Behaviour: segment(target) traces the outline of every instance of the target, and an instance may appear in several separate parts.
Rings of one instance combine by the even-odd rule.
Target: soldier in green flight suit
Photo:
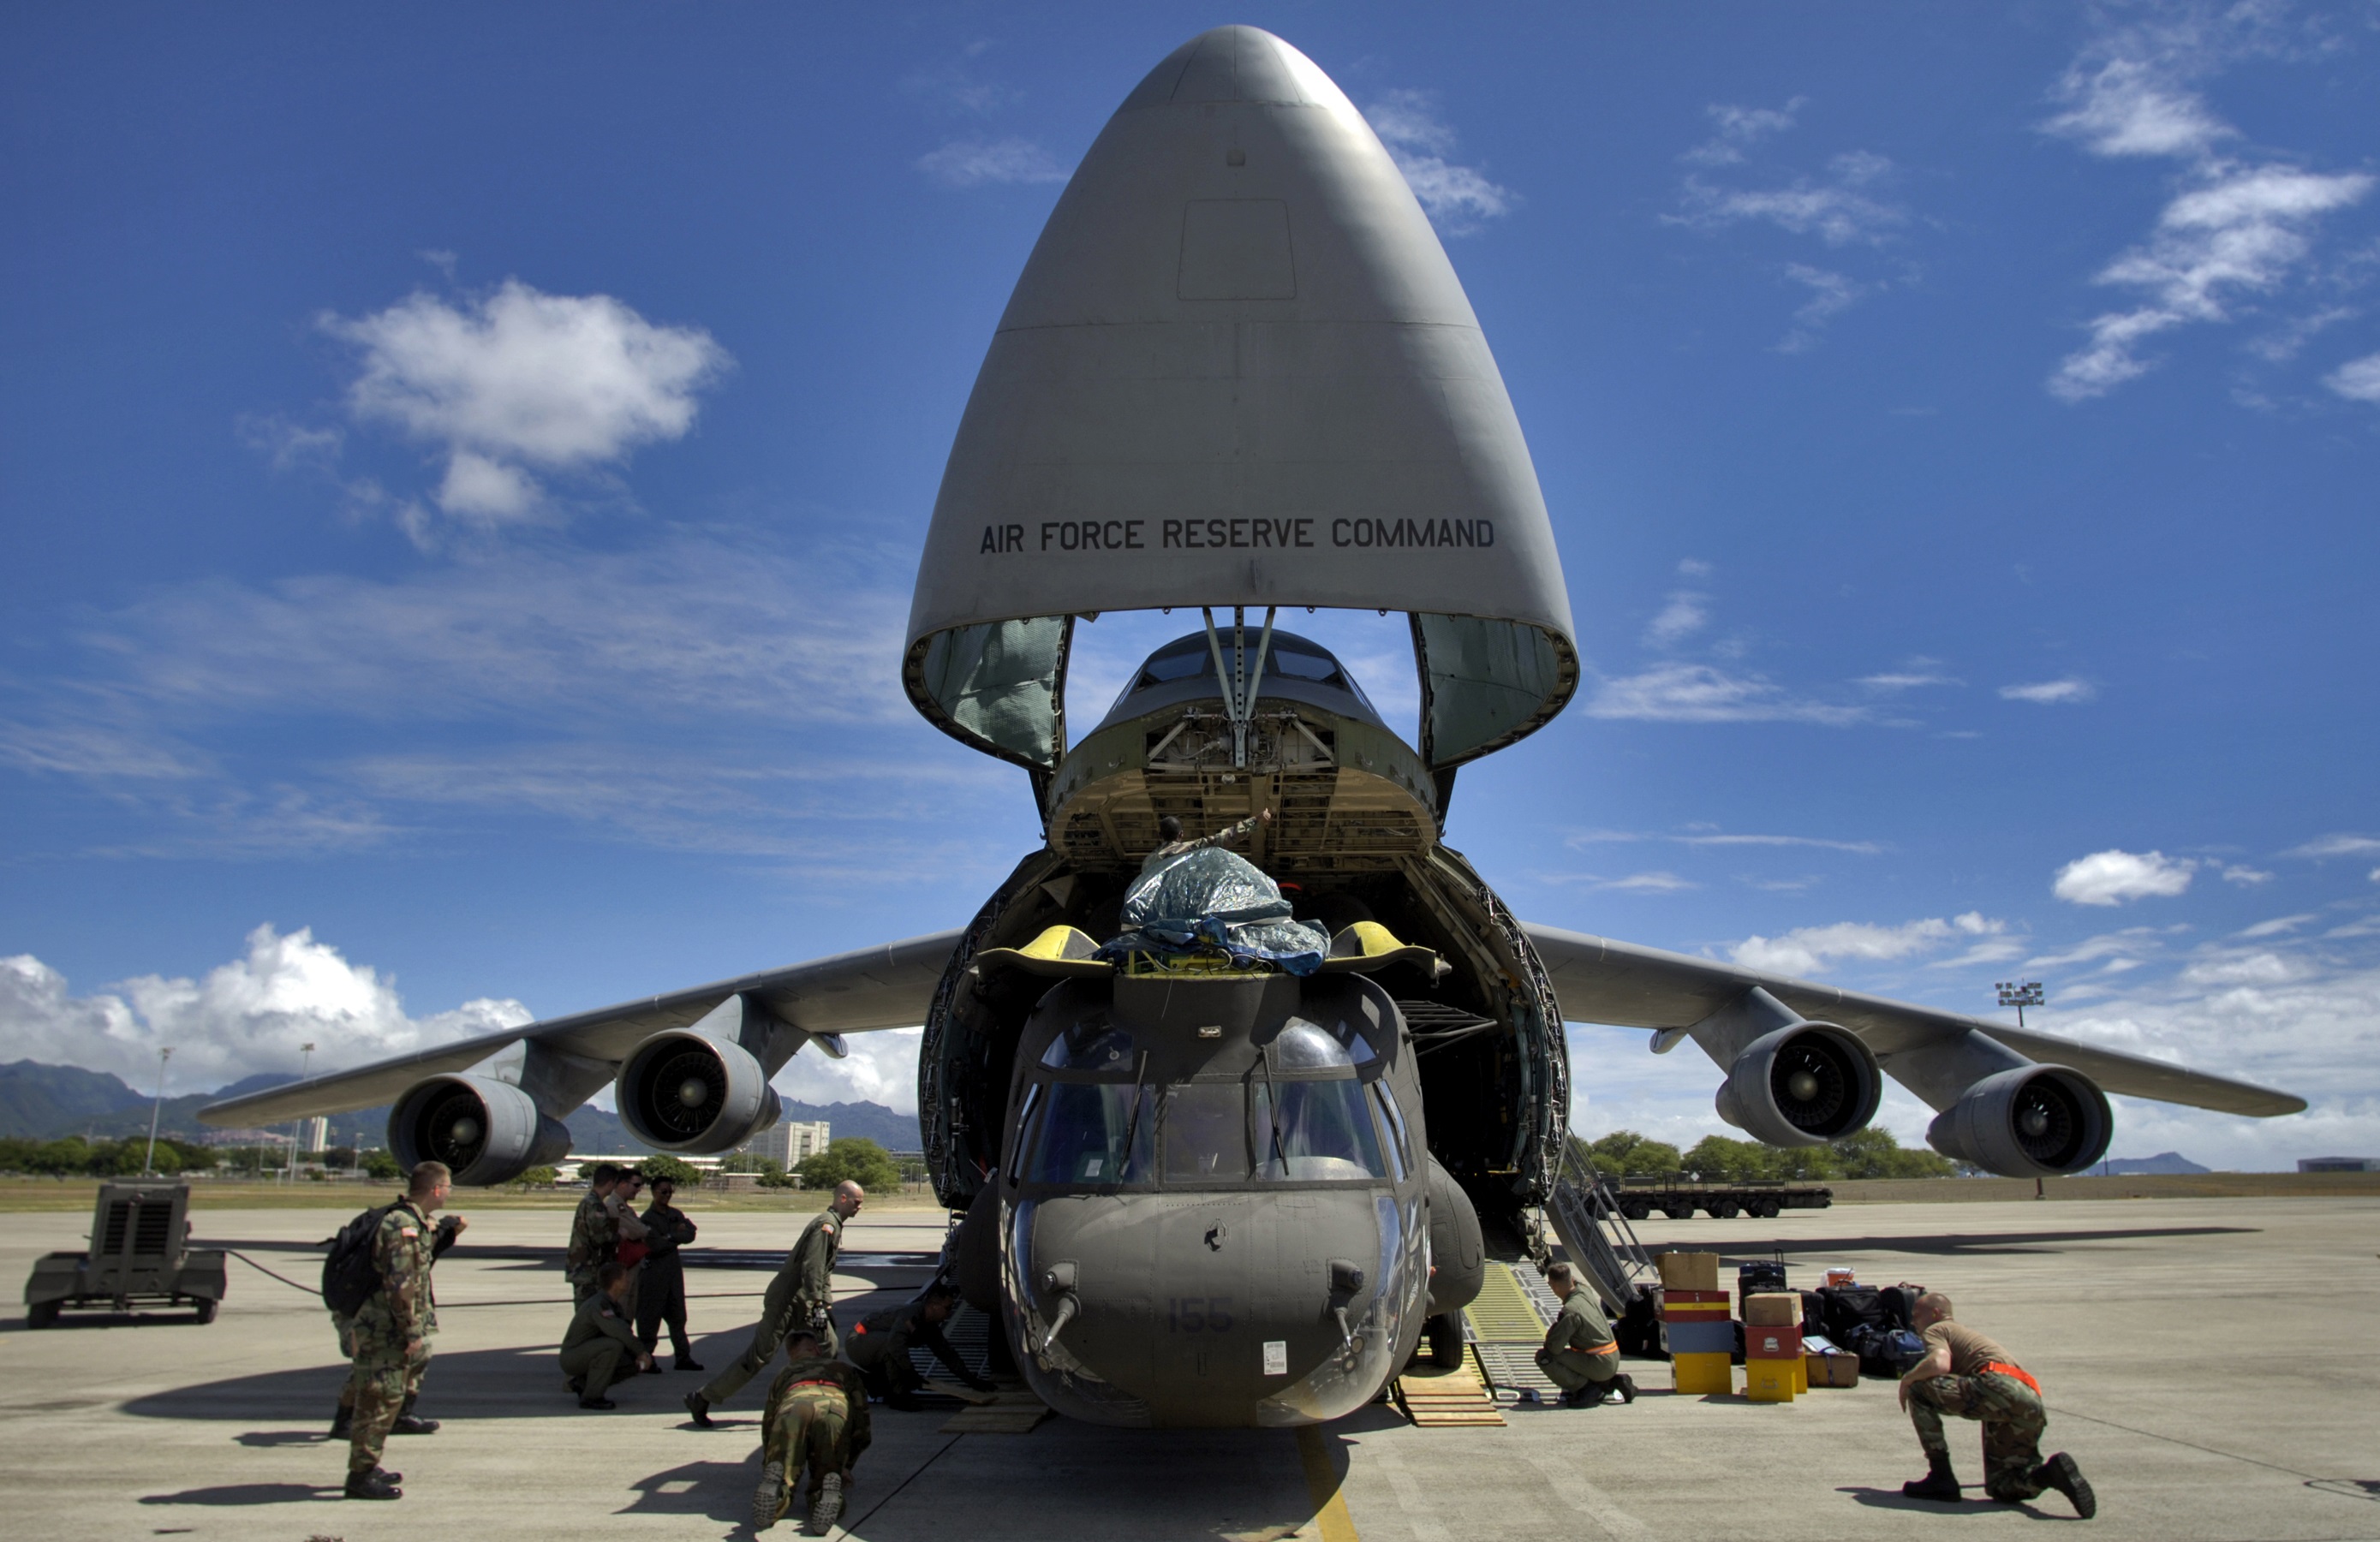
[[[970,1370],[942,1335],[941,1326],[953,1315],[957,1304],[957,1292],[947,1283],[936,1281],[915,1302],[871,1314],[856,1325],[844,1343],[844,1354],[860,1370],[869,1393],[883,1400],[892,1408],[907,1411],[920,1407],[914,1395],[924,1385],[909,1356],[912,1345],[928,1349],[959,1381],[978,1390],[990,1391],[993,1383]]]
[[[431,1272],[435,1255],[435,1235],[428,1219],[451,1195],[451,1172],[443,1163],[424,1160],[411,1171],[407,1196],[384,1214],[373,1242],[372,1258],[380,1284],[353,1318],[355,1396],[346,1498],[391,1500],[399,1498],[398,1475],[382,1471],[379,1463],[384,1442],[404,1410],[409,1389],[417,1389],[431,1354],[430,1340],[437,1327]]]
[[[725,1401],[767,1366],[788,1332],[804,1328],[817,1334],[826,1354],[832,1355],[839,1345],[832,1316],[832,1275],[843,1225],[861,1209],[866,1193],[856,1182],[846,1181],[837,1186],[830,1206],[808,1224],[766,1291],[759,1320],[746,1352],[698,1391],[688,1394],[685,1402],[697,1427],[710,1427],[710,1408]]]
[[[650,1367],[652,1361],[638,1342],[632,1324],[627,1269],[616,1260],[602,1265],[596,1273],[597,1291],[579,1305],[560,1346],[559,1364],[584,1410],[609,1411],[617,1406],[606,1394],[609,1388]]]
[[[1631,1378],[1619,1370],[1619,1350],[1609,1321],[1593,1292],[1584,1285],[1570,1264],[1559,1262],[1547,1271],[1547,1281],[1564,1302],[1535,1358],[1538,1367],[1562,1390],[1561,1406],[1574,1409],[1599,1405],[1609,1391],[1618,1390],[1625,1402],[1633,1402],[1637,1390]]]
[[[807,1535],[826,1536],[839,1516],[856,1460],[871,1441],[867,1393],[856,1368],[831,1357],[815,1330],[797,1326],[785,1341],[787,1364],[771,1385],[762,1427],[763,1470],[754,1498],[751,1520],[755,1532],[766,1530],[783,1515],[790,1503],[793,1481],[807,1465],[809,1475]]]

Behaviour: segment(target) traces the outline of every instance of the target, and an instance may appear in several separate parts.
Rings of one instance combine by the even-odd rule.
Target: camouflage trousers
[[[2046,1411],[2038,1394],[2020,1380],[1996,1373],[1967,1377],[1947,1376],[1919,1381],[1910,1386],[1908,1408],[1921,1444],[1929,1457],[1949,1455],[1941,1418],[1945,1413],[1981,1422],[1985,1490],[1994,1500],[2021,1500],[2035,1498],[2046,1487],[2034,1475],[2042,1462],[2038,1442],[2046,1427]]]
[[[341,1358],[352,1365],[356,1353],[353,1333],[353,1317],[334,1310],[332,1316]],[[351,1367],[350,1376],[343,1382],[337,1403],[342,1409],[352,1411],[355,1400],[355,1384]]]
[[[806,1466],[808,1473],[807,1498],[814,1502],[827,1474],[843,1472],[848,1464],[844,1448],[849,1410],[845,1392],[837,1387],[814,1384],[792,1386],[768,1412],[763,1443],[764,1462],[779,1463],[783,1475],[777,1512],[781,1517],[790,1501],[794,1481]]]
[[[817,1314],[824,1319],[820,1326],[811,1327],[812,1305],[799,1298],[782,1298],[773,1285],[764,1301],[760,1320],[755,1326],[753,1337],[743,1353],[700,1390],[699,1395],[711,1406],[721,1405],[769,1365],[788,1334],[797,1326],[819,1334],[822,1354],[832,1358],[841,1347],[830,1310]]]
[[[418,1393],[431,1352],[427,1338],[414,1342],[409,1354],[407,1342],[383,1315],[358,1315],[351,1330],[356,1351],[348,1385],[353,1411],[350,1427],[350,1472],[367,1472],[378,1465],[392,1426],[409,1400]]]

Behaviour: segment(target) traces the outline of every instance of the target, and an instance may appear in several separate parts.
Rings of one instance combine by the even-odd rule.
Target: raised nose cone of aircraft
[[[965,740],[1032,766],[1052,763],[1061,747],[1048,693],[1062,680],[1064,617],[1172,605],[1294,604],[1402,610],[1451,626],[1424,644],[1424,669],[1446,675],[1451,719],[1423,725],[1433,765],[1451,765],[1529,732],[1566,700],[1577,679],[1567,596],[1533,464],[1497,366],[1451,262],[1413,192],[1361,113],[1315,64],[1276,36],[1240,25],[1200,34],[1148,74],[1104,127],[1060,199],[1011,297],[954,440],[920,566],[905,679],[921,711]],[[1485,677],[1497,683],[1489,698],[1463,687]]]

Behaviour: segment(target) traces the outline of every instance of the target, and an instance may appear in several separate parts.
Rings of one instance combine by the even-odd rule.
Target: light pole
[[[160,1073],[156,1096],[152,1107],[152,1117],[144,1160],[143,1176],[149,1176],[153,1169],[153,1156],[158,1125],[162,1111],[162,1100],[165,1084],[166,1063],[172,1052],[172,1047],[160,1047]]]
[[[2020,1029],[2024,1027],[2023,1010],[2027,1005],[2039,1006],[2045,1002],[2044,988],[2039,981],[2023,982],[1999,982],[1996,984],[1998,1004],[2003,1007],[2014,1006],[2018,1011]]]
[[[292,1131],[292,1143],[285,1166],[285,1182],[294,1182],[295,1159],[305,1120],[293,1121]],[[315,1045],[311,1041],[301,1043],[301,1083],[305,1080],[310,1071],[310,1060]]]

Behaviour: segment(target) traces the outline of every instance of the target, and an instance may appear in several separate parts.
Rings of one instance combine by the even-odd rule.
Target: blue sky
[[[1576,706],[1530,742],[1463,774],[1449,833],[1526,917],[1978,1011],[2011,975],[2046,982],[2042,1026],[2298,1089],[2315,1111],[2265,1124],[2126,1104],[2114,1149],[2265,1167],[2327,1151],[2380,1152],[2380,875],[2371,581],[2380,451],[2380,8],[2355,6],[1503,6],[1451,25],[1441,6],[887,6],[853,18],[760,7],[16,8],[3,21],[0,512],[14,559],[0,570],[0,1057],[76,1061],[144,1079],[162,1042],[191,1087],[286,1065],[314,1038],[320,1065],[961,922],[1037,835],[1022,776],[943,740],[903,704],[893,674],[909,580],[951,435],[998,312],[1069,169],[1125,91],[1176,43],[1222,19],[1263,24],[1305,51],[1365,106],[1434,214],[1506,374],[1553,511],[1589,674]],[[1572,1035],[1582,1130],[1715,1131],[1713,1067],[1586,1027]],[[837,1068],[795,1065],[789,1090],[913,1103],[914,1035],[888,1035]],[[1318,618],[1385,708],[1413,710],[1409,656],[1377,617]],[[1087,630],[1080,698],[1099,698],[1172,622],[1115,615]],[[1913,1139],[1924,1115],[1896,1096],[1886,1121]]]

